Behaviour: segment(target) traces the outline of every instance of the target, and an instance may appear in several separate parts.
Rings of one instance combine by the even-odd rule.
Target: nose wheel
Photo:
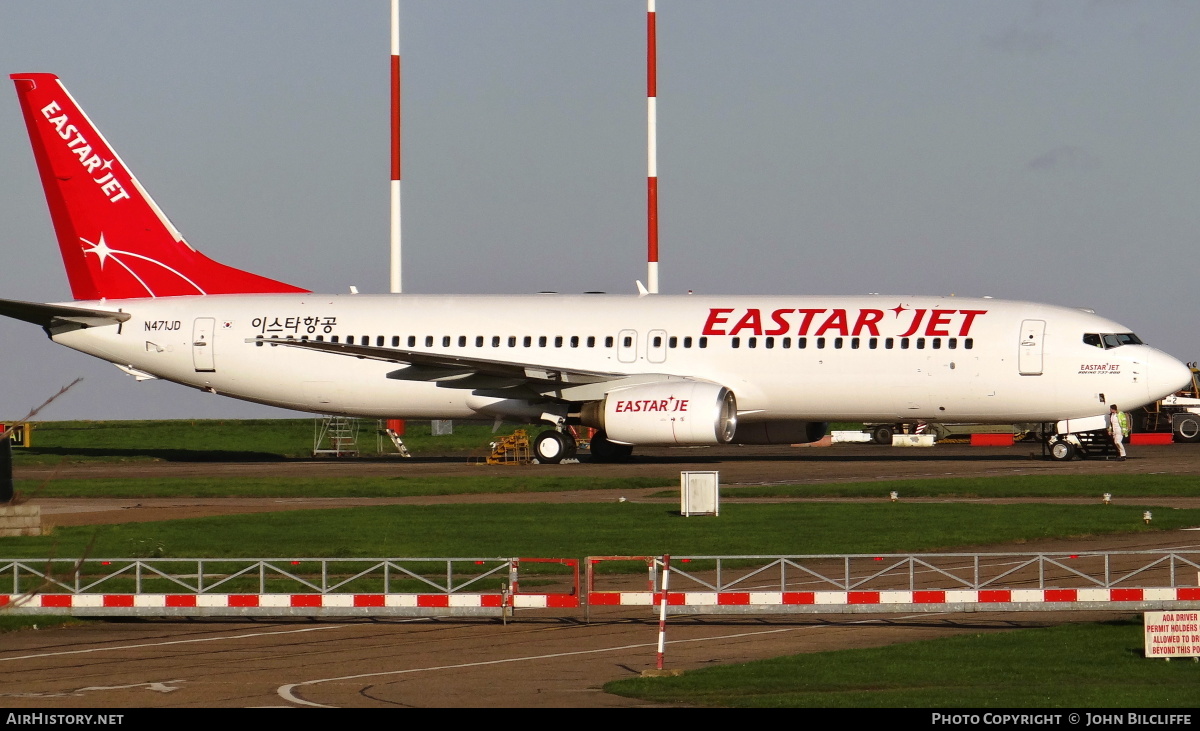
[[[1050,446],[1050,455],[1052,459],[1059,461],[1069,461],[1076,455],[1076,449],[1074,445],[1066,441],[1055,441]]]
[[[541,432],[534,440],[532,444],[532,450],[539,463],[546,464],[557,464],[564,460],[575,456],[577,447],[574,437],[568,433],[552,429]]]

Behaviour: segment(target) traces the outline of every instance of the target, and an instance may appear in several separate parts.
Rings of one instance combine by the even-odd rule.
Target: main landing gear
[[[618,444],[608,440],[604,431],[597,431],[592,436],[590,442],[590,452],[594,462],[622,462],[627,460],[631,457],[633,449],[631,445]]]
[[[532,442],[532,451],[535,458],[542,464],[557,464],[564,460],[575,456],[577,448],[575,437],[568,432],[550,429],[540,433]]]

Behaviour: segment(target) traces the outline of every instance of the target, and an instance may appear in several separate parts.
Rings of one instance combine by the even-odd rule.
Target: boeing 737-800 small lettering
[[[75,301],[47,304],[0,300],[0,313],[41,325],[55,342],[114,363],[139,379],[158,378],[241,399],[318,413],[387,418],[504,418],[548,424],[533,444],[541,462],[557,462],[575,451],[567,424],[597,428],[591,443],[593,459],[621,458],[636,445],[811,442],[824,435],[828,421],[1043,422],[1105,414],[1111,402],[1130,409],[1173,392],[1191,380],[1186,366],[1143,343],[1126,327],[1085,310],[1024,302],[921,296],[818,297],[608,296],[323,295],[212,261],[188,245],[54,75],[31,73],[13,75]],[[504,320],[482,320],[477,313],[505,311]]]

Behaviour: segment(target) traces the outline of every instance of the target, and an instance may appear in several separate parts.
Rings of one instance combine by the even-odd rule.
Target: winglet
[[[639,297],[648,295],[650,292],[640,280],[636,280],[636,284],[638,291],[638,295]]]

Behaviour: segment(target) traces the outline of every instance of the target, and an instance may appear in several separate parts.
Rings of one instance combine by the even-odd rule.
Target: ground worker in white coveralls
[[[1122,461],[1126,460],[1126,454],[1123,442],[1124,437],[1129,431],[1129,418],[1128,414],[1119,411],[1117,405],[1111,405],[1108,417],[1108,432],[1118,455],[1118,460]]]

